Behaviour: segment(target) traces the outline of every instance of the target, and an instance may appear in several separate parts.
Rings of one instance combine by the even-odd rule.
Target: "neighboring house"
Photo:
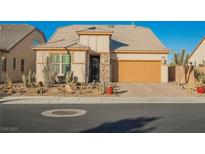
[[[42,44],[32,47],[37,53],[37,62],[36,60],[37,68],[36,72],[37,74],[37,81],[44,81],[42,70],[45,65],[47,57],[50,57],[50,63],[56,71],[57,75],[65,75],[67,71],[72,70],[79,82],[104,81],[122,82],[145,83],[151,83],[168,82],[168,71],[166,63],[169,51],[152,32],[151,29],[137,26],[117,25],[113,26],[109,25],[108,26],[102,25],[74,25],[60,28],[56,31],[47,43]]]
[[[0,81],[1,83],[1,78],[2,74],[1,71],[2,59],[3,52],[4,51],[0,50]]]
[[[1,64],[0,75],[0,82],[4,82],[8,77],[14,82],[22,81],[22,76],[23,74],[27,74],[29,70],[34,71],[36,70],[36,53],[32,50],[32,46],[37,44],[39,43],[43,43],[46,41],[42,32],[30,25],[20,25],[4,24],[0,24],[0,46],[1,56],[0,60]]]
[[[190,56],[188,61],[190,62],[188,63],[192,63],[192,66],[193,64],[196,68],[199,64],[204,65],[205,65],[205,36],[199,43],[194,50]]]

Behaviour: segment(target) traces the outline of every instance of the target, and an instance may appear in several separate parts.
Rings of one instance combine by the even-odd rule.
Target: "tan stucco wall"
[[[108,35],[80,35],[80,43],[82,44],[90,47],[90,49],[98,53],[109,53],[110,51],[110,36]],[[84,76],[77,74],[82,74],[81,72],[82,66],[78,65],[78,66],[73,66],[74,69],[76,69],[76,76],[80,76],[79,80],[84,79],[85,79],[86,82],[89,81],[90,76],[88,75],[90,74],[89,69],[89,57],[87,54],[87,58],[84,57],[86,56],[80,57],[86,59],[86,64],[85,63],[86,73],[85,72]],[[101,75],[102,77],[103,72],[101,67]],[[78,70],[77,71],[77,67],[79,67],[80,70]],[[75,59],[74,60],[75,62]],[[83,67],[84,69],[84,66]]]
[[[85,76],[86,78],[86,65],[84,64],[71,64],[71,69],[74,73],[74,76],[77,77],[78,80],[76,81],[81,82],[85,82],[86,80]]]
[[[46,64],[41,63],[43,64],[36,64],[36,81],[37,83],[41,81],[42,83],[44,80],[42,71],[45,65]]]
[[[91,50],[93,50],[97,52],[109,52],[109,47],[110,37],[107,35],[81,35],[80,38],[80,43],[84,45],[89,46]]]
[[[83,51],[70,51],[71,57],[71,72],[72,70],[74,72],[74,76],[77,77],[79,83],[80,82],[85,82],[88,75],[88,70],[86,70],[87,63],[87,53]],[[45,65],[46,61],[46,57],[48,57],[50,53],[67,53],[67,51],[35,51],[37,52],[36,63],[36,82],[42,81],[43,82],[44,80],[42,71]]]
[[[36,82],[38,82],[42,81],[42,82],[44,81],[43,76],[43,75],[42,71],[45,65],[46,61],[46,56],[47,58],[49,54],[48,51],[36,51]]]
[[[86,63],[86,52],[81,51],[77,52],[79,51],[75,51],[74,53],[73,51],[73,63]]]
[[[40,51],[35,51],[36,53],[36,82],[41,82],[39,81],[43,82],[44,80],[43,75],[43,71],[42,73],[44,66],[45,66],[47,57],[49,57],[49,54],[60,53],[58,54],[63,53],[67,53],[67,51],[54,51],[38,50]],[[72,58],[72,53],[71,55],[71,60]]]
[[[166,65],[162,65],[161,68],[161,82],[164,83],[168,82],[168,66]]]
[[[205,39],[196,50],[191,57],[190,56],[189,62],[192,62],[193,66],[195,63],[196,61],[196,65],[201,64],[203,64],[203,61],[205,61]]]
[[[111,59],[116,60],[160,60],[162,61],[161,72],[161,82],[168,82],[168,67],[165,65],[163,65],[163,61],[164,59],[167,60],[167,54],[112,54]]]
[[[76,76],[78,80],[78,82],[86,82],[88,79],[88,70],[86,69],[87,67],[87,60],[88,62],[87,56],[87,52],[83,51],[74,51],[73,53],[73,57],[70,58],[74,58],[73,59],[72,63],[73,62],[71,65],[71,69],[74,73],[74,76]]]
[[[7,73],[8,73],[10,79],[14,82],[22,81],[22,75],[24,74],[28,74],[29,70],[30,70],[33,72],[37,71],[36,70],[36,64],[35,66],[36,60],[36,53],[32,50],[31,46],[32,48],[33,39],[35,39],[39,41],[39,43],[41,43],[45,42],[43,35],[37,31],[34,31],[31,33],[15,46],[8,54],[4,54],[4,55],[7,59],[7,72],[3,72],[2,73],[2,81],[5,81],[7,77]],[[21,72],[21,59],[24,59],[24,72]],[[13,69],[13,58],[16,58],[16,69]]]

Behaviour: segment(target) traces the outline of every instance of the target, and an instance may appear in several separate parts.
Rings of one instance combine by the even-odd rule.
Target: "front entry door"
[[[98,56],[92,56],[90,59],[90,68],[91,74],[90,72],[91,76],[91,81],[95,81],[98,82],[100,78],[99,73],[100,75],[100,57]]]

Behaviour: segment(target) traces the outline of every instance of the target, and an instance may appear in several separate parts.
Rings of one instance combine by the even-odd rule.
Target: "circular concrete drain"
[[[86,110],[76,109],[55,109],[53,110],[48,110],[41,113],[43,116],[52,117],[74,117],[81,116],[87,113],[87,112]]]

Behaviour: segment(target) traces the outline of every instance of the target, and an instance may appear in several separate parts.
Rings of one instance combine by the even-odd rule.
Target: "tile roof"
[[[37,45],[33,46],[33,49],[38,48],[90,48],[87,46],[83,45],[78,42],[64,39],[61,40],[53,41],[46,42],[48,43],[44,43]]]
[[[100,33],[112,33],[113,31],[106,30],[95,26],[91,27],[90,27],[80,30],[75,31],[78,33],[83,32],[88,32],[93,33],[91,32]]]
[[[160,51],[169,50],[162,43],[149,28],[127,25],[116,25],[112,26],[102,25],[74,25],[70,26],[67,26],[59,28],[56,31],[53,35],[48,42],[48,43],[58,41],[63,39],[66,41],[79,43],[79,36],[77,32],[82,30],[87,31],[94,31],[113,32],[111,38],[111,45],[110,47],[112,51],[117,50],[147,50],[152,51],[150,50],[157,51],[155,50]],[[60,43],[55,43],[56,47],[60,47],[62,43],[58,42]]]
[[[35,30],[35,27],[31,26],[32,25],[20,24],[16,24],[18,25],[12,24],[0,24],[0,50],[8,51],[10,50],[20,41],[26,36],[34,30]]]

